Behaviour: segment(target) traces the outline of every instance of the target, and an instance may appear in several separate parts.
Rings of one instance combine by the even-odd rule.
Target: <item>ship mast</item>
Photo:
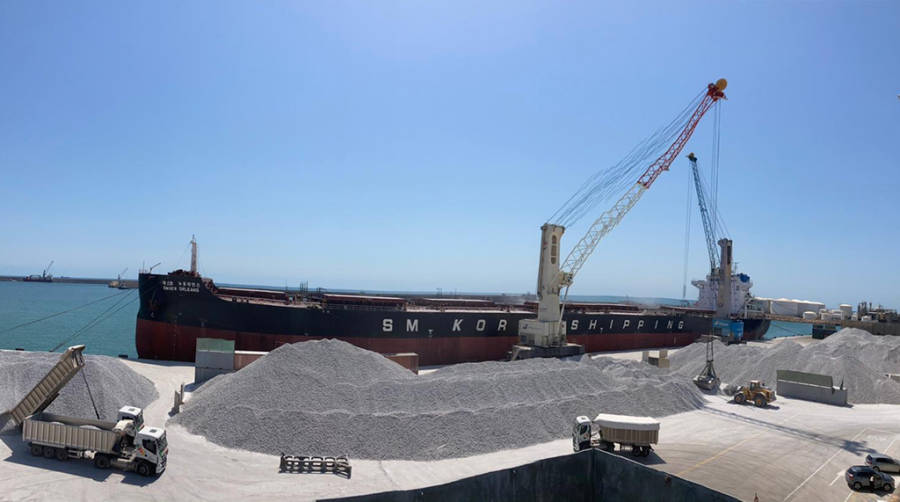
[[[198,272],[197,261],[198,260],[197,253],[197,243],[194,235],[192,235],[191,246],[191,264],[190,271],[193,276],[199,276]]]

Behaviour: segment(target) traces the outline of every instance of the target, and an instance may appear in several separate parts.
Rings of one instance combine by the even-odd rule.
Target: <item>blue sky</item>
[[[196,233],[201,246],[201,271],[219,281],[390,290],[533,291],[540,226],[590,174],[617,162],[640,140],[671,118],[709,82],[724,76],[730,81],[722,113],[719,206],[734,242],[739,268],[753,277],[756,295],[823,300],[832,305],[868,300],[900,307],[897,227],[900,144],[900,2],[629,2],[625,5],[590,2],[453,2],[0,2],[0,215],[0,273],[37,273],[53,258],[57,275],[106,276],[160,261],[164,270],[187,266],[186,243]],[[681,297],[687,163],[682,157],[600,245],[576,280],[572,293]],[[695,212],[689,276],[702,277],[708,265]],[[712,140],[711,120],[705,121],[688,146],[708,166]],[[587,220],[566,232],[566,251],[586,229]]]

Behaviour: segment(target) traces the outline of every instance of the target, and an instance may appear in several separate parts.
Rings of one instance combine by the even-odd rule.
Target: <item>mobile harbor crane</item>
[[[693,133],[700,120],[713,105],[725,97],[726,79],[720,79],[714,83],[708,84],[699,102],[687,118],[674,140],[662,154],[647,167],[634,185],[591,225],[566,258],[560,263],[560,244],[566,226],[547,222],[541,228],[541,243],[537,285],[538,307],[537,318],[520,320],[518,329],[520,343],[512,348],[511,358],[548,357],[574,355],[585,352],[583,346],[566,342],[566,327],[563,321],[564,307],[569,288],[577,274],[602,238],[613,229],[651,186],[663,171],[668,170],[674,160],[678,156]]]
[[[742,341],[743,322],[734,319],[744,308],[751,297],[748,289],[753,285],[746,274],[733,274],[733,243],[731,239],[717,237],[706,202],[706,193],[702,184],[697,164],[697,157],[692,153],[688,154],[704,231],[710,266],[710,271],[706,280],[691,281],[700,291],[700,299],[698,303],[702,307],[712,307],[715,311],[713,322],[713,334],[727,343],[737,343]],[[720,255],[716,250],[716,242],[720,248]]]
[[[144,426],[142,409],[126,405],[119,409],[116,422],[77,418],[43,412],[56,398],[64,387],[85,365],[83,353],[84,345],[68,347],[51,369],[23,399],[7,413],[16,426],[22,425],[22,438],[29,446],[32,455],[65,460],[72,458],[92,458],[95,466],[104,470],[112,466],[125,470],[133,470],[144,476],[159,475],[165,470],[168,451],[165,428]]]

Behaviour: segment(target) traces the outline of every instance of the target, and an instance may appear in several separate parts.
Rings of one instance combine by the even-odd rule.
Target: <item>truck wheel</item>
[[[862,487],[861,483],[857,481],[853,483],[853,488],[855,491],[859,491]]]
[[[632,445],[632,455],[635,456],[641,456],[642,449],[641,447],[636,445]]]
[[[149,465],[145,462],[142,462],[138,464],[137,469],[137,473],[143,476],[147,477],[151,475],[151,470]]]
[[[41,445],[34,444],[30,444],[30,451],[32,455],[37,456],[41,456],[43,450]]]
[[[55,452],[53,447],[48,446],[44,446],[43,449],[43,456],[46,458],[52,458],[55,456]]]
[[[743,393],[738,392],[734,396],[734,402],[738,404],[743,404],[746,398]]]
[[[110,467],[110,462],[109,457],[103,454],[97,453],[94,457],[94,464],[96,468],[102,469],[106,469]]]
[[[890,493],[892,492],[894,488],[892,484],[888,483],[885,483],[882,488],[886,493]]]
[[[765,397],[761,395],[757,395],[754,400],[755,405],[758,407],[764,407],[768,404]]]
[[[57,460],[64,461],[68,459],[68,453],[66,449],[64,448],[60,448],[56,449],[55,454]]]

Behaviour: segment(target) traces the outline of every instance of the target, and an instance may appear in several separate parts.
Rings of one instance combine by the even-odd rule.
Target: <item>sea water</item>
[[[84,344],[88,353],[111,355],[127,354],[131,358],[137,357],[134,336],[136,317],[138,309],[138,289],[122,290],[94,284],[17,282],[0,281],[0,349],[11,349],[20,348],[31,351],[47,351],[59,346],[58,352],[72,345]],[[60,314],[48,319],[32,322],[55,314]]]
[[[94,284],[10,282],[0,281],[0,349],[20,348],[31,351],[63,350],[70,345],[85,344],[87,353],[113,355],[127,354],[131,358],[137,357],[134,336],[136,317],[138,309],[138,293],[136,289],[120,290]],[[629,302],[656,305],[683,305],[682,301],[662,298],[641,298],[614,296],[577,296],[572,300],[616,303]],[[811,325],[773,321],[764,338],[805,335],[811,334]]]

